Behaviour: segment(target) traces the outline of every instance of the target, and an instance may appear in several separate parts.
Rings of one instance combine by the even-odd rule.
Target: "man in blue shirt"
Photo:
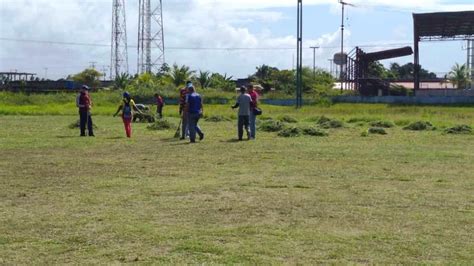
[[[200,141],[204,138],[204,134],[199,127],[198,124],[199,119],[203,116],[203,108],[202,99],[200,95],[196,92],[194,87],[192,86],[188,88],[189,95],[187,95],[186,100],[185,111],[187,115],[188,121],[188,126],[190,137],[190,142],[195,144],[196,132],[199,136]]]

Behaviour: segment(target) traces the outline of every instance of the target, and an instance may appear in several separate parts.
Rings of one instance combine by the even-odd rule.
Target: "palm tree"
[[[469,72],[468,68],[466,64],[460,65],[457,62],[452,68],[452,69],[449,73],[448,78],[451,83],[459,89],[465,89],[470,79],[469,78]]]
[[[127,73],[123,73],[116,76],[116,77],[114,81],[114,88],[116,89],[123,90],[129,85],[132,78],[133,77],[129,74]]]
[[[210,79],[210,72],[208,71],[199,71],[199,75],[198,75],[197,79],[202,88],[205,89],[209,86],[211,80]]]
[[[183,85],[186,81],[192,78],[195,72],[190,70],[190,67],[184,65],[180,67],[176,64],[174,64],[170,71],[170,76],[174,85],[177,86]]]

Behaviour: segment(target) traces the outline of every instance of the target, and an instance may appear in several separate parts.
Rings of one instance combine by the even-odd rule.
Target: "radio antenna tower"
[[[138,35],[138,54],[137,73],[145,73],[159,72],[162,66],[165,62],[163,19],[162,10],[162,0],[139,0],[139,12]]]
[[[113,0],[112,21],[111,60],[110,76],[113,79],[121,74],[125,73],[129,73],[128,64],[128,54],[126,26],[126,21],[125,0]]]

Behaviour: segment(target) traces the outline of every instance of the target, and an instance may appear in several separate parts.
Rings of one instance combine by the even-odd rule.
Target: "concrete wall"
[[[372,103],[395,104],[431,104],[435,105],[458,104],[474,104],[474,97],[456,96],[418,96],[414,97],[406,96],[391,96],[373,97],[351,96],[339,96],[333,98],[333,102],[338,103]]]
[[[474,97],[474,89],[468,90],[464,90],[449,89],[445,90],[421,90],[417,91],[417,96],[443,96],[462,97]]]

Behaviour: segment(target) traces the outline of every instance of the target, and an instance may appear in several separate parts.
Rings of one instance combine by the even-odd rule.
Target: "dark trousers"
[[[188,113],[187,116],[188,127],[189,131],[190,139],[191,142],[195,142],[196,137],[196,133],[200,135],[202,138],[203,134],[199,126],[198,125],[198,121],[199,121],[201,116],[200,114]]]
[[[159,117],[159,118],[163,118],[162,111],[163,109],[163,105],[158,105],[157,108],[157,113]]]
[[[250,138],[249,129],[249,116],[239,116],[238,121],[238,136],[239,140],[242,140],[243,136],[243,134],[244,128],[247,134],[247,137]]]
[[[87,125],[88,133],[89,136],[93,136],[94,135],[93,130],[93,122],[91,117],[90,112],[84,112],[80,111],[79,113],[80,117],[80,132],[81,136],[85,136],[86,125]]]

